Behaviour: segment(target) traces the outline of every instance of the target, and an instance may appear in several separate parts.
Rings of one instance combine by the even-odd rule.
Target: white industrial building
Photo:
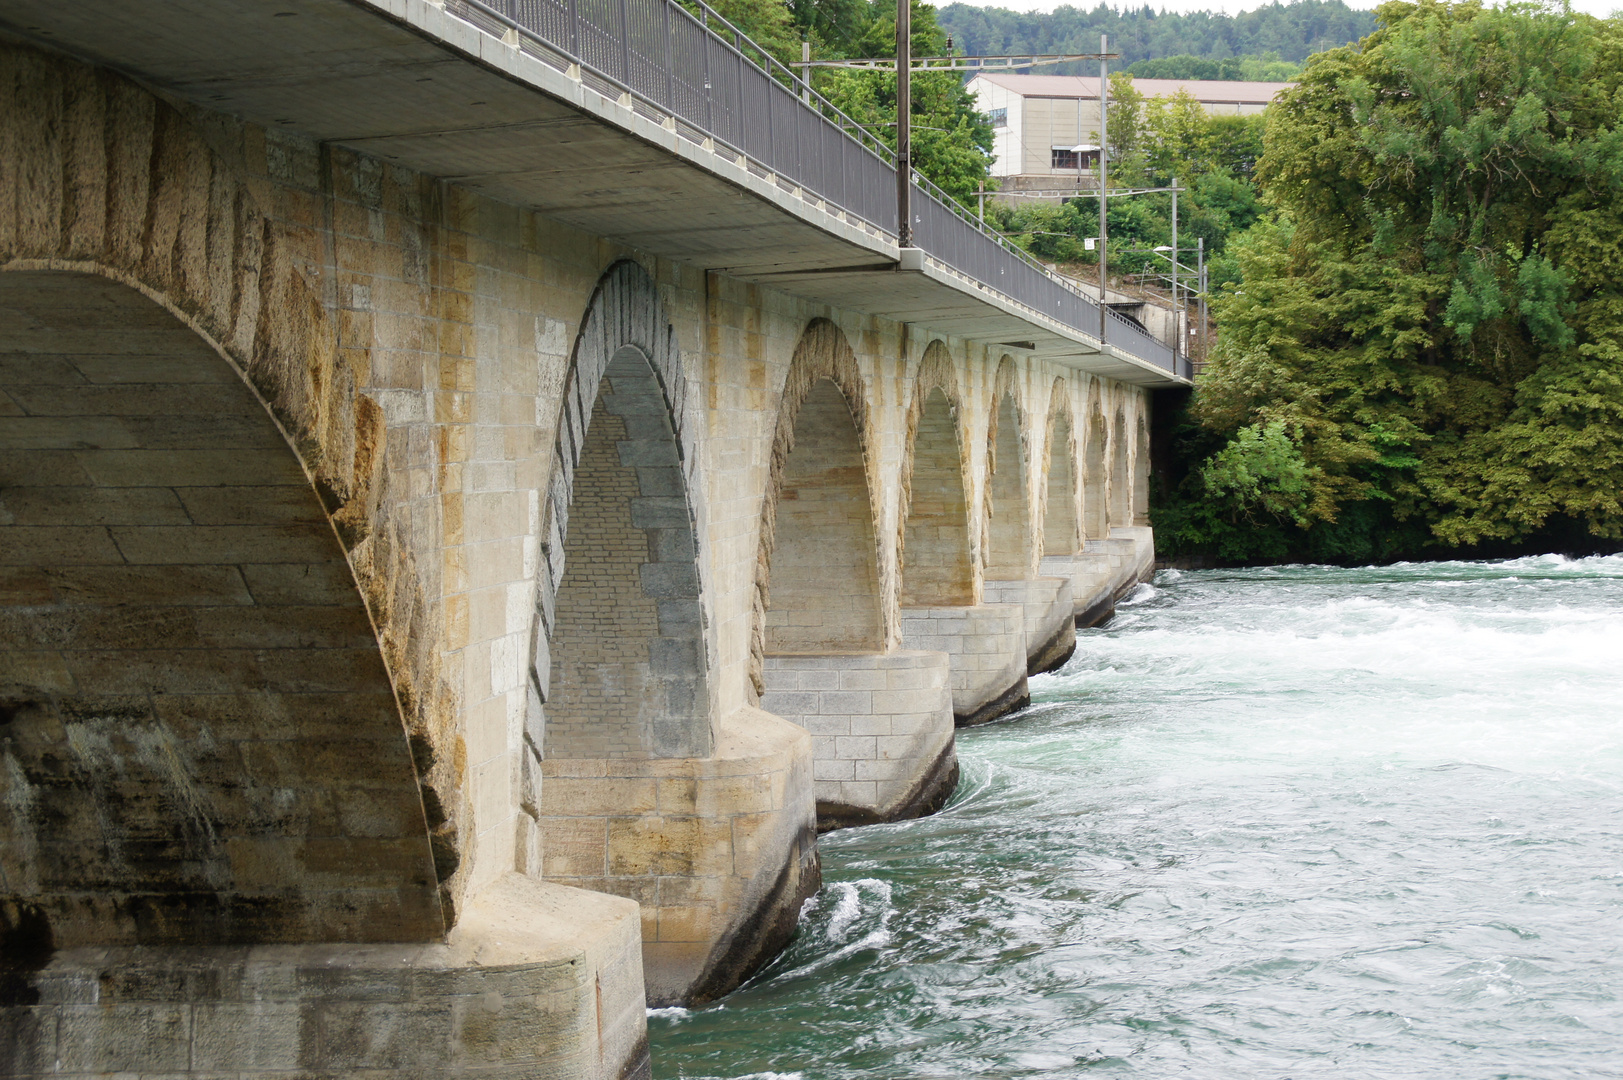
[[[968,85],[982,111],[991,116],[995,133],[993,175],[1000,178],[1004,197],[1023,191],[1072,191],[1097,187],[1099,107],[1099,78],[1095,77],[977,73]],[[1292,83],[1192,80],[1134,79],[1134,88],[1146,98],[1169,97],[1186,90],[1212,115],[1255,115]]]

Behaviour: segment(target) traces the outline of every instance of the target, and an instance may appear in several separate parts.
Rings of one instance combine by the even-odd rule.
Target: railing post
[[[749,152],[748,139],[746,135],[746,115],[744,111],[744,96],[743,87],[745,67],[745,61],[735,33],[735,54],[737,61],[737,76],[735,81],[737,92],[736,109],[735,114],[739,119],[738,140],[739,146],[747,155]]]
[[[701,27],[703,34],[703,52],[705,113],[706,119],[705,132],[713,138],[715,133],[713,90],[711,71],[711,36],[708,24],[709,7],[701,7]]]
[[[671,0],[663,0],[661,7],[663,18],[665,49],[666,93],[665,107],[675,114],[674,72],[674,46],[671,32],[672,28],[670,6]]]
[[[631,87],[631,55],[627,6],[628,0],[620,0],[619,4],[620,24],[620,38],[622,58],[621,82],[630,89]]]
[[[566,7],[568,19],[568,35],[570,55],[577,61],[582,60],[579,39],[578,14],[576,6],[576,0],[566,0]]]
[[[914,243],[912,235],[910,145],[911,102],[910,85],[911,64],[910,39],[910,0],[897,0],[896,29],[897,119],[897,187],[898,239],[899,247],[911,247]]]

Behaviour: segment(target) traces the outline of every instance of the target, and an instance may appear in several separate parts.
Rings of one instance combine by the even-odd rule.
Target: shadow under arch
[[[1047,437],[1045,441],[1046,477],[1042,535],[1042,552],[1043,556],[1072,554],[1082,549],[1079,529],[1076,453],[1069,389],[1064,378],[1058,377],[1053,381],[1050,397]]]
[[[908,453],[903,472],[904,489],[899,593],[901,607],[966,606],[977,603],[977,585],[969,523],[968,486],[958,416],[961,399],[952,360],[944,344],[936,340],[927,347],[921,363],[908,420]]]
[[[876,524],[868,465],[869,426],[866,396],[852,350],[840,328],[824,318],[807,325],[795,350],[785,384],[770,461],[770,480],[763,506],[757,586],[757,651],[759,655],[881,651],[894,634],[879,565]]]
[[[0,278],[0,546],[0,650],[7,670],[0,688],[0,796],[13,811],[0,820],[7,909],[32,912],[53,946],[437,941],[445,932],[437,876],[423,796],[388,670],[344,551],[297,454],[256,393],[214,346],[138,290],[90,272],[12,270]]]
[[[1140,402],[1135,429],[1135,449],[1133,459],[1133,473],[1131,519],[1130,524],[1142,526],[1149,525],[1151,462],[1151,439],[1148,416]]]
[[[989,547],[984,577],[994,580],[1019,580],[1032,576],[1035,561],[1032,540],[1032,518],[1028,484],[1025,425],[1026,411],[1018,400],[1018,374],[1013,359],[1005,354],[1000,361],[994,384],[993,407],[988,431],[987,489]]]
[[[644,270],[633,262],[613,265],[598,285],[579,331],[565,387],[541,529],[545,571],[541,574],[531,676],[536,702],[545,711],[545,746],[532,724],[530,753],[555,757],[693,757],[708,754],[714,741],[695,519],[688,491],[680,423],[685,386],[673,337]]]
[[[1109,472],[1107,483],[1108,488],[1109,526],[1113,528],[1132,525],[1132,479],[1128,423],[1125,405],[1118,401],[1111,412],[1108,442]]]
[[[1096,382],[1089,390],[1084,442],[1082,500],[1082,534],[1085,541],[1105,540],[1109,534],[1107,438],[1107,427],[1100,389]]]

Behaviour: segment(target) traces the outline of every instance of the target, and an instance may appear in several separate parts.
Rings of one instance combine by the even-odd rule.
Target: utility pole
[[[1206,337],[1206,297],[1207,289],[1206,268],[1204,258],[1204,238],[1200,236],[1197,240],[1198,263],[1197,280],[1197,286],[1199,290],[1197,306],[1199,325],[1198,329],[1197,344],[1201,347],[1204,359],[1207,344]]]
[[[1175,330],[1173,336],[1175,357],[1179,351],[1187,352],[1187,342],[1181,340],[1185,335],[1186,331],[1179,307],[1179,263],[1180,253],[1178,243],[1178,179],[1173,177],[1171,183],[1171,235],[1172,257],[1172,277],[1171,296]]]
[[[809,67],[811,58],[811,47],[809,39],[803,39],[802,46],[803,82],[802,99],[806,103],[810,104],[810,80],[811,72]]]
[[[1102,34],[1100,50],[1099,161],[1099,336],[1102,346],[1106,338],[1107,237],[1107,165],[1108,151],[1107,118],[1108,109],[1107,52],[1107,35]],[[898,0],[904,4],[908,0]]]
[[[910,0],[897,0],[896,30],[897,112],[897,186],[898,238],[899,248],[914,247],[911,225],[910,92],[911,55],[910,46]]]

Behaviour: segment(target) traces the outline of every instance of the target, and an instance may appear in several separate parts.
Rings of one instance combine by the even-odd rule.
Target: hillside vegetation
[[[1062,6],[1052,12],[1025,13],[953,3],[940,9],[939,25],[965,53],[977,55],[1096,52],[1101,32],[1109,35],[1111,48],[1129,65],[1166,58],[1215,61],[1247,57],[1258,62],[1304,62],[1311,54],[1355,42],[1375,29],[1374,13],[1349,9],[1341,0],[1297,0],[1288,4],[1269,4],[1241,14],[1156,12],[1149,5],[1119,9],[1102,5],[1091,9]],[[1200,74],[1162,74],[1134,68],[1133,73],[1148,78],[1258,78],[1253,74],[1241,74],[1238,64],[1200,70]],[[1097,63],[1082,62],[1042,69],[1055,74],[1095,74]]]

